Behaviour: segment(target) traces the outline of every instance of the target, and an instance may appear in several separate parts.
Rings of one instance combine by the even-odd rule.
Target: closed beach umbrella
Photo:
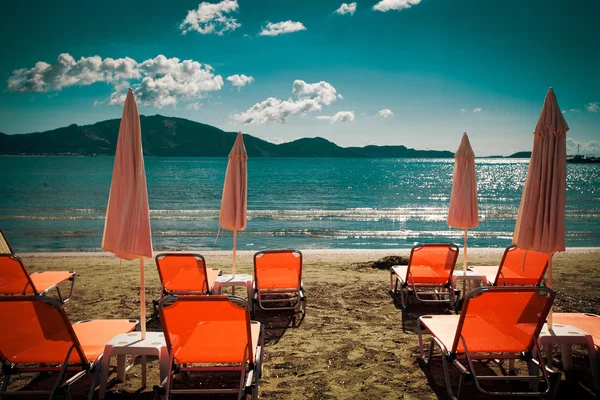
[[[234,231],[232,271],[232,275],[235,276],[236,270],[236,235],[238,230],[246,229],[247,186],[247,155],[243,140],[242,132],[239,132],[233,147],[228,156],[228,163],[224,183],[220,213],[219,225],[223,228]]]
[[[145,319],[144,257],[152,258],[152,242],[149,215],[149,208],[141,136],[140,120],[137,105],[132,90],[128,90],[119,130],[110,191],[102,243],[102,249],[109,252],[122,259],[131,260],[139,258],[140,262],[140,316],[142,339],[145,338],[146,325]]]
[[[552,257],[554,253],[565,250],[565,233],[564,229],[566,194],[566,133],[569,128],[558,105],[554,91],[551,87],[547,93],[541,113],[534,131],[534,143],[513,237],[513,243],[521,249],[549,253],[548,278],[548,286],[552,287]],[[552,316],[550,312],[548,320],[551,329],[552,323]]]
[[[464,255],[463,268],[465,275],[467,268],[467,247],[468,229],[478,226],[478,206],[476,176],[475,165],[475,156],[466,133],[464,133],[460,145],[455,154],[455,159],[452,188],[449,211],[447,219],[447,224],[452,227],[458,228],[464,230]]]

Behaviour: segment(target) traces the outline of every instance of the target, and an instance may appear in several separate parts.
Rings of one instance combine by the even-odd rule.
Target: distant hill
[[[530,158],[531,156],[531,151],[523,151],[512,154],[506,158]]]
[[[212,126],[180,118],[156,115],[152,116],[140,116],[144,154],[151,156],[187,156],[220,157],[227,156],[235,140],[236,132],[226,132]],[[112,119],[89,125],[79,126],[75,124],[53,130],[26,134],[8,135],[0,133],[0,155],[114,155],[118,134],[120,119]],[[299,139],[294,141],[280,144],[274,144],[246,134],[244,140],[249,157],[377,157],[406,158],[410,157],[443,158],[453,157],[453,153],[449,151],[416,150],[401,146],[372,146],[343,148],[321,137]]]

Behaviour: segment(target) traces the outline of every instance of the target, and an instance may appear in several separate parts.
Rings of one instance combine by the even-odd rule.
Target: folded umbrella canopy
[[[513,243],[523,250],[532,250],[549,254],[548,269],[548,286],[552,288],[552,255],[556,252],[565,251],[565,231],[564,226],[566,198],[566,133],[569,128],[558,105],[554,91],[551,87],[547,93],[540,116],[534,131],[534,143],[513,237]],[[550,329],[552,325],[552,317],[550,312],[548,319]]]
[[[466,275],[467,267],[467,247],[468,229],[478,226],[478,206],[476,176],[475,163],[475,156],[470,144],[466,131],[462,138],[461,143],[455,154],[455,159],[452,188],[449,211],[447,219],[447,224],[452,227],[458,228],[464,230],[464,247],[463,270]]]
[[[140,258],[140,306],[142,339],[145,338],[146,325],[145,310],[144,257],[152,258],[152,242],[149,215],[149,208],[142,146],[140,120],[137,105],[132,90],[128,90],[120,125],[117,144],[102,243],[102,249],[111,253],[120,258],[128,260]]]
[[[226,229],[234,231],[232,274],[235,277],[236,269],[236,238],[237,230],[242,230],[246,228],[247,186],[247,155],[243,140],[242,132],[238,132],[236,140],[228,157],[229,158],[224,183],[220,213],[219,225]]]

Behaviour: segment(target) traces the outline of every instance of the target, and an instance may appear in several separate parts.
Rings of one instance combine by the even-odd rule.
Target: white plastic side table
[[[99,399],[103,399],[105,394],[107,383],[111,356],[117,356],[117,379],[123,381],[125,377],[125,371],[132,367],[134,363],[126,368],[126,355],[138,356],[142,356],[142,387],[146,387],[146,356],[150,355],[159,357],[160,373],[160,380],[161,384],[166,378],[169,370],[169,356],[163,332],[146,332],[146,340],[141,340],[141,332],[137,331],[126,334],[119,334],[106,344],[103,355],[99,395]]]
[[[236,274],[234,278],[232,275],[224,275],[218,276],[215,282],[213,289],[213,293],[216,295],[220,295],[223,287],[246,287],[248,303],[251,308],[250,312],[254,312],[253,299],[253,279],[252,275],[246,274]]]
[[[600,389],[600,378],[598,369],[598,365],[596,357],[596,351],[593,338],[590,334],[574,326],[558,324],[552,324],[552,330],[549,330],[547,324],[544,324],[539,336],[539,342],[544,348],[548,360],[547,364],[550,365],[553,356],[552,347],[553,344],[561,344],[561,355],[563,367],[566,371],[572,368],[572,344],[583,344],[587,346],[593,380],[593,384],[596,389]]]

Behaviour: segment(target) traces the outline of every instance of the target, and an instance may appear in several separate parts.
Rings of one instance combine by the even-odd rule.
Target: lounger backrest
[[[4,363],[6,361],[17,364],[62,364],[66,360],[69,350],[74,347],[69,359],[69,364],[87,363],[76,336],[62,307],[56,300],[44,297],[24,296],[0,296],[0,320],[2,324],[0,331],[0,357]]]
[[[4,232],[0,226],[0,254],[14,254],[14,252]]]
[[[160,318],[168,347],[172,353],[175,361],[181,364],[210,363],[240,363],[253,360],[249,310],[243,305],[245,301],[241,298],[222,296],[169,296],[162,300],[159,308]]]
[[[254,277],[257,287],[261,288],[261,277],[272,280],[275,275],[281,282],[297,282],[297,288],[300,288],[302,279],[302,255],[299,250],[270,250],[258,252],[254,255]]]
[[[0,254],[0,294],[11,294],[15,295],[34,294],[38,294],[38,293],[24,265],[18,256],[9,254]]]
[[[164,253],[156,256],[156,262],[162,287],[164,292],[170,294],[183,294],[187,293],[198,294],[206,294],[209,289],[207,276],[206,265],[204,257],[198,254],[178,253]]]
[[[541,282],[548,265],[549,255],[547,254],[529,250],[527,251],[520,249],[513,245],[509,247],[505,250],[495,282],[498,285],[536,285]]]
[[[455,245],[449,244],[423,244],[412,247],[410,256],[408,270],[408,274],[412,276],[417,282],[420,272],[426,273],[428,277],[427,282],[443,284],[449,281],[454,270],[459,250]]]
[[[475,290],[466,298],[461,314],[452,350],[453,352],[464,353],[462,338],[465,342],[468,352],[507,352],[516,353],[532,350],[534,343],[544,323],[553,301],[555,295],[553,291],[544,287],[483,287]]]

